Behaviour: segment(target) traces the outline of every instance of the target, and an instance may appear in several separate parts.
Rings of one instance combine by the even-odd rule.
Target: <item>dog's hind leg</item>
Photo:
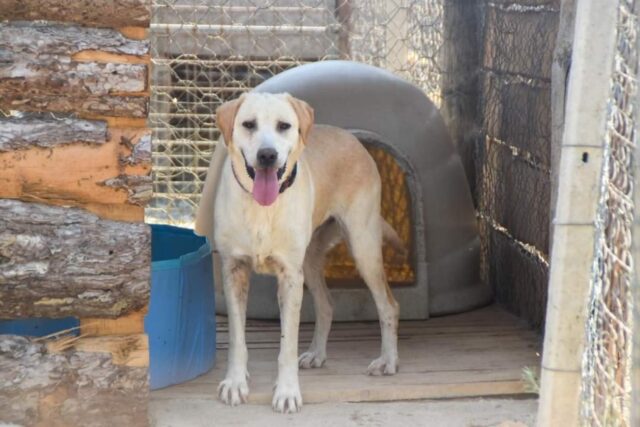
[[[222,260],[223,268],[224,291],[229,319],[229,347],[227,367],[227,372],[224,380],[219,383],[218,390],[219,397],[224,403],[234,406],[247,402],[249,391],[247,382],[248,374],[247,368],[248,354],[245,338],[246,309],[249,287],[250,263],[249,259],[235,258],[226,258]]]
[[[324,270],[326,253],[343,238],[338,225],[335,220],[331,220],[317,229],[306,251],[303,269],[305,282],[313,298],[316,319],[313,338],[308,350],[300,355],[298,363],[301,368],[317,368],[322,367],[326,359],[326,347],[332,321],[333,312],[330,293],[325,281]]]
[[[398,368],[397,333],[399,314],[399,306],[394,297],[388,284],[383,266],[382,247],[383,236],[382,223],[379,212],[380,198],[372,197],[361,203],[354,203],[351,209],[342,219],[347,232],[350,249],[360,273],[372,293],[378,312],[382,338],[381,345],[381,356],[373,361],[366,370],[369,375],[392,375],[396,373]]]

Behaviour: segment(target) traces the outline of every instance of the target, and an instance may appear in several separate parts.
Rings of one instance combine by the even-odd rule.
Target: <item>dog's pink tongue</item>
[[[260,169],[256,168],[253,186],[253,197],[261,206],[269,206],[275,201],[279,193],[279,190],[277,174],[277,169]]]

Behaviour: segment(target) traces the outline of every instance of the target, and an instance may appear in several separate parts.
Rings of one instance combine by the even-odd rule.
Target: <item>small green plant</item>
[[[529,367],[523,367],[521,378],[524,384],[524,388],[526,392],[532,393],[539,394],[540,388],[540,384],[539,375],[537,369]]]

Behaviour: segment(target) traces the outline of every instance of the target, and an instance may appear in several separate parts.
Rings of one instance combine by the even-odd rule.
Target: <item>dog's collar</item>
[[[287,178],[281,183],[279,190],[279,194],[282,194],[286,190],[293,185],[297,175],[297,161],[293,167],[291,172]],[[244,187],[239,179],[232,162],[231,167],[234,177],[241,188],[248,193],[252,192]]]
[[[293,167],[291,172],[289,175],[281,185],[279,191],[280,194],[284,192],[287,189],[294,183],[297,173],[297,162],[296,162]]]

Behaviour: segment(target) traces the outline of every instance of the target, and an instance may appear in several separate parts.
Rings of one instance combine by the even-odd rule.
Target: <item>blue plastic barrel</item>
[[[150,356],[150,389],[156,389],[190,380],[210,370],[214,366],[216,341],[215,302],[211,250],[206,238],[197,236],[190,230],[164,225],[152,225],[152,272],[150,305],[145,321],[145,330],[149,338]]]

